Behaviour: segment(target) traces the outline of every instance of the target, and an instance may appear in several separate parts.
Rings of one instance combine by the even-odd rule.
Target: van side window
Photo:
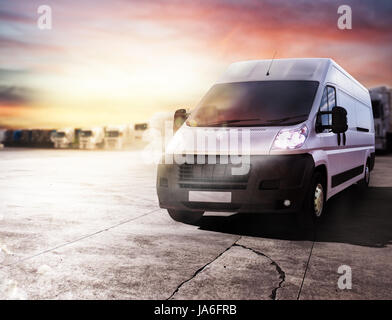
[[[336,106],[336,92],[334,87],[328,86],[327,85],[328,93],[328,99],[329,111],[332,111],[332,108]]]
[[[327,86],[324,90],[320,105],[319,110],[321,112],[328,111],[328,95]],[[318,114],[317,119],[317,125],[329,125],[329,116],[328,114],[324,114],[322,115]],[[325,129],[322,131],[318,131],[321,132],[329,132],[329,129]]]
[[[335,88],[330,86],[326,86],[324,90],[319,109],[320,112],[327,111],[331,111],[334,106],[336,106],[336,93]],[[320,113],[317,117],[317,124],[319,124],[327,126],[332,124],[332,115],[330,114],[326,114],[320,115]],[[330,129],[323,129],[325,130],[319,132],[329,132],[332,130]]]

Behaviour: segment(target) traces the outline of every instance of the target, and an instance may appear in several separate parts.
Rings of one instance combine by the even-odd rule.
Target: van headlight
[[[306,125],[303,125],[302,127],[295,129],[283,129],[279,132],[274,141],[273,145],[273,149],[296,149],[302,147],[305,142],[308,135],[308,129]]]

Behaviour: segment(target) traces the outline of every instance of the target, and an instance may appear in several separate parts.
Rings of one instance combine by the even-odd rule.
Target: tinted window
[[[198,105],[187,121],[187,124],[193,126],[269,126],[285,124],[293,124],[305,121],[308,117],[318,86],[318,82],[314,81],[252,81],[250,82],[243,82],[219,84],[213,86],[208,92]]]

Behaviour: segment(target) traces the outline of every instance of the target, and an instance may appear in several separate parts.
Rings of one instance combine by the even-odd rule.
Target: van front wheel
[[[205,212],[199,211],[195,212],[191,211],[188,211],[178,210],[169,209],[167,210],[171,218],[176,221],[188,224],[192,224],[193,225],[198,223],[201,219],[204,213]]]
[[[316,220],[320,218],[323,214],[325,210],[326,198],[326,182],[322,174],[316,171],[313,175],[311,181],[309,190],[307,196],[305,197],[303,209],[298,214],[297,218],[300,229],[309,230],[313,230],[315,226]]]

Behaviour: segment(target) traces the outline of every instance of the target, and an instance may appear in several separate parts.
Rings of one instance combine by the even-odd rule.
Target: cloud
[[[4,10],[0,10],[0,21],[7,22],[29,23],[33,22],[32,21],[32,18],[18,13],[6,11]]]
[[[25,69],[16,69],[0,68],[0,82],[4,80],[9,80],[14,78],[15,77],[23,77],[27,76],[30,72],[29,70]]]
[[[17,106],[29,104],[33,99],[33,91],[30,89],[23,87],[12,86],[0,85],[0,107],[1,105],[10,106]]]
[[[64,51],[64,48],[62,47],[50,44],[39,43],[35,42],[23,41],[6,37],[0,36],[0,50],[6,49],[27,50],[40,51],[45,50],[43,51],[59,52]]]
[[[321,38],[327,38],[344,39],[345,42],[364,40],[371,42],[382,42],[391,38],[392,21],[390,17],[392,13],[391,1],[383,1],[367,2],[355,0],[348,0],[344,3],[351,5],[353,13],[353,30],[344,35],[336,26],[338,17],[337,8],[341,5],[341,1],[314,1],[270,0],[260,1],[256,0],[222,1],[197,1],[159,0],[146,3],[146,10],[130,10],[125,5],[123,11],[117,15],[122,17],[147,19],[177,26],[179,30],[188,31],[190,36],[203,37],[213,36],[211,40],[215,40],[223,33],[230,33],[232,29],[241,26],[243,30],[242,37],[247,37],[246,30],[257,30],[264,33],[267,38],[269,32],[279,31],[280,33],[291,32],[316,34]],[[131,2],[123,2],[128,3],[131,7]]]

